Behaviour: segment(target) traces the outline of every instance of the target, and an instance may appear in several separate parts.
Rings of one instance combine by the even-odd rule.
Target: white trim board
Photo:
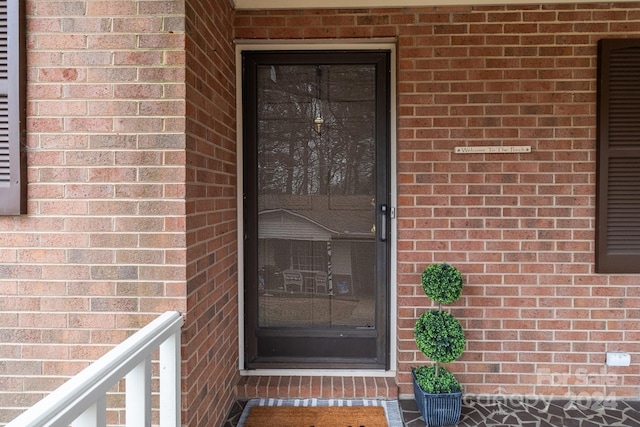
[[[332,377],[378,377],[395,378],[398,373],[395,369],[387,371],[383,370],[369,370],[347,369],[284,369],[287,376]],[[244,370],[240,371],[240,376],[278,376],[283,374],[283,369],[257,369],[255,370]]]

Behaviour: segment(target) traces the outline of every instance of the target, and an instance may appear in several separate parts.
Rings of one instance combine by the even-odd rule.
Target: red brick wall
[[[348,39],[388,37],[397,38],[398,248],[398,379],[403,394],[410,394],[410,367],[426,360],[415,349],[412,327],[418,315],[430,304],[419,286],[420,272],[429,263],[446,261],[460,268],[467,282],[463,297],[452,309],[465,325],[469,342],[464,356],[449,367],[458,373],[467,393],[615,396],[638,396],[640,389],[637,367],[640,356],[640,277],[594,274],[596,43],[602,37],[640,36],[640,4],[608,4],[469,7],[237,12],[235,36],[242,39]],[[530,154],[453,154],[454,146],[524,145],[533,148]],[[630,351],[633,365],[627,368],[605,368],[605,351]]]
[[[229,1],[92,1],[58,2],[27,0],[28,42],[28,119],[29,215],[17,217],[0,217],[0,360],[0,423],[5,423],[165,310],[180,310],[186,317],[183,338],[184,418],[191,426],[220,425],[232,401],[237,377],[238,344],[236,168],[235,159],[235,64],[232,36],[233,10]],[[109,422],[119,422],[120,411],[109,411]],[[116,408],[123,402],[113,399]]]
[[[468,330],[469,342],[464,358],[453,366],[469,392],[638,396],[640,278],[593,274],[595,135],[595,43],[601,37],[640,35],[640,4],[401,9],[238,12],[235,21],[227,0],[105,1],[59,2],[28,0],[28,112],[29,216],[0,217],[0,423],[8,420],[166,309],[185,311],[185,420],[192,425],[217,425],[229,405],[237,373],[237,279],[234,63],[231,30],[239,38],[398,38],[398,206],[399,380],[403,394],[409,393],[409,367],[424,360],[415,351],[411,330],[415,319],[428,303],[418,287],[419,273],[430,262],[448,261],[461,269],[467,280],[465,297],[453,308]],[[455,155],[451,148],[469,145],[531,145],[531,154]],[[604,368],[604,351],[630,351],[633,365],[628,368]]]
[[[235,397],[235,385],[238,379],[238,310],[236,177],[235,52],[232,38],[233,10],[229,0],[204,1],[200,0],[188,0],[186,11],[186,49],[187,149],[186,153],[187,209],[187,320],[184,337],[185,378],[184,383],[186,409],[183,422],[191,426],[220,426]]]

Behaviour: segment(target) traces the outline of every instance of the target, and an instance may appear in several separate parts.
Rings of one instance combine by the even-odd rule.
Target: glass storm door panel
[[[244,56],[243,88],[245,273],[246,366],[250,368],[267,367],[323,367],[386,368],[388,363],[388,214],[389,53],[385,52],[247,52]]]

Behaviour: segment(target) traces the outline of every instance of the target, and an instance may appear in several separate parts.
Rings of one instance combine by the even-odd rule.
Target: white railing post
[[[4,427],[97,427],[106,427],[107,394],[121,379],[125,377],[126,398],[126,427],[151,427],[151,365],[153,352],[159,348],[160,362],[160,422],[162,427],[180,427],[181,419],[181,364],[180,333],[184,320],[180,312],[166,312],[137,332],[8,424]]]
[[[160,345],[160,427],[181,427],[181,347],[180,332],[173,334],[173,335]]]
[[[126,395],[125,399],[126,409],[126,427],[151,427],[151,357],[149,356],[128,374],[125,379]]]
[[[88,408],[77,418],[71,423],[71,427],[106,427],[106,395],[101,397]]]

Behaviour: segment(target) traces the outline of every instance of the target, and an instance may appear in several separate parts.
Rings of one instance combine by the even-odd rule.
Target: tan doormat
[[[305,407],[283,406],[252,406],[244,427],[389,427],[387,421],[384,408],[380,406],[311,406]]]

